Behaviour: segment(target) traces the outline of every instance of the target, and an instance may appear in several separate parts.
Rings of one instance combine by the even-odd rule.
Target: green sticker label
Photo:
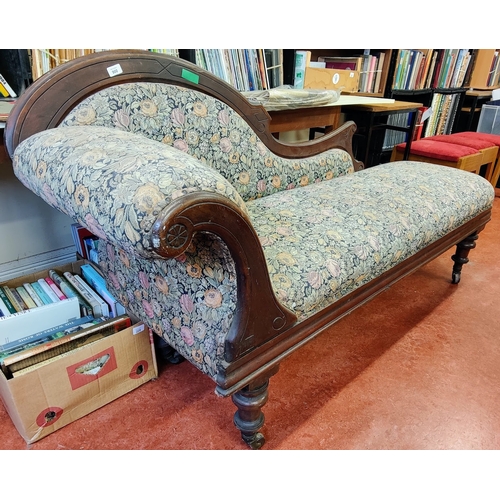
[[[199,82],[199,75],[190,71],[186,69],[182,69],[182,73],[181,74],[182,78],[183,78],[195,84],[198,84]]]

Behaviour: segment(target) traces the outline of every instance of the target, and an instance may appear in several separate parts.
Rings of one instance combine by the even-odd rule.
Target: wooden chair
[[[413,141],[410,150],[409,161],[416,161],[444,165],[479,174],[483,161],[483,154],[476,149],[467,146],[425,139]],[[403,160],[406,143],[402,143],[394,146],[390,162]]]
[[[453,134],[454,137],[462,139],[471,139],[485,141],[493,144],[498,147],[497,155],[494,164],[489,164],[485,173],[485,178],[490,181],[494,188],[496,186],[500,176],[500,136],[494,134],[471,131],[462,132]]]

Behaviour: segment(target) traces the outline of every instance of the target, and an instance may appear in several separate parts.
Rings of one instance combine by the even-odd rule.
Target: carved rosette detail
[[[186,243],[189,236],[189,232],[186,226],[182,224],[178,223],[170,227],[166,235],[166,240],[167,246],[174,249],[178,249],[183,247]]]

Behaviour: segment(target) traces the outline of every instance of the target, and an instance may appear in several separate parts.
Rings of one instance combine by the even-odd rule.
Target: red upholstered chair
[[[483,155],[478,150],[471,147],[443,142],[422,139],[412,142],[408,160],[424,162],[449,166],[479,174],[482,163]],[[403,159],[406,143],[402,143],[394,146],[391,158],[391,161],[398,161]]]
[[[490,181],[494,188],[496,186],[500,176],[500,135],[493,134],[480,132],[468,131],[452,134],[456,137],[465,138],[472,138],[485,141],[490,142],[497,146],[499,149],[497,155],[496,162],[491,168],[487,170],[485,174],[485,178]]]
[[[491,134],[484,134],[484,136],[492,136],[497,138],[492,140],[487,137],[479,137],[476,132],[465,133],[461,133],[448,135],[438,135],[422,139],[428,141],[436,141],[451,144],[470,147],[479,151],[482,155],[481,165],[486,165],[485,178],[495,186],[499,176],[497,175],[494,183],[492,176],[497,173],[498,167],[496,167],[499,152],[500,140],[500,136],[494,136]]]

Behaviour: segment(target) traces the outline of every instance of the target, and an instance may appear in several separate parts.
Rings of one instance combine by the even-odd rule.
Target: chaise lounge
[[[251,449],[264,445],[262,408],[267,401],[269,380],[286,357],[354,309],[456,244],[451,280],[456,283],[480,232],[490,219],[494,193],[491,184],[477,174],[425,162],[399,161],[366,169],[353,157],[351,145],[355,124],[350,122],[321,138],[301,144],[283,144],[269,132],[270,117],[262,106],[253,105],[231,86],[198,67],[180,59],[144,51],[106,51],[77,59],[58,67],[39,79],[23,94],[9,117],[5,137],[16,175],[26,187],[100,237],[99,264],[109,286],[131,314],[144,321],[176,351],[214,381],[217,395],[231,396],[237,408],[233,422]]]

